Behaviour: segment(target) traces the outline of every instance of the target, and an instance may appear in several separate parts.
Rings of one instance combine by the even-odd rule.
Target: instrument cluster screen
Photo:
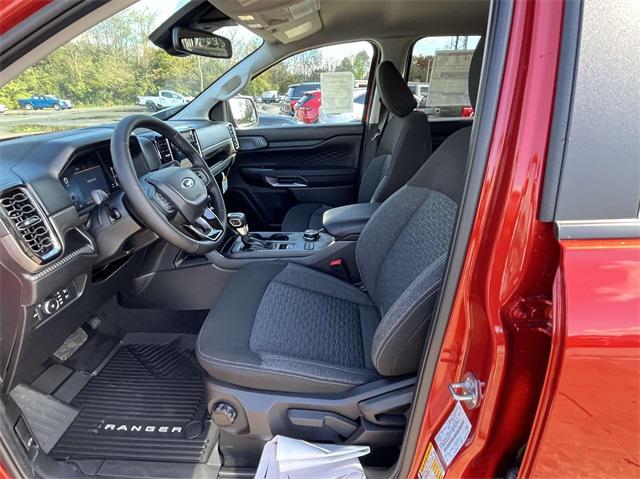
[[[93,151],[75,158],[71,165],[66,169],[60,178],[63,185],[68,192],[71,200],[77,210],[82,211],[94,205],[94,201],[91,194],[92,190],[101,190],[108,194],[114,189],[115,179],[108,177],[103,164],[97,152]]]

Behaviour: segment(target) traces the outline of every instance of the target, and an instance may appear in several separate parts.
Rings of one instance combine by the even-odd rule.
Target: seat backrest
[[[450,242],[454,231],[457,213],[465,182],[471,126],[458,131],[446,139],[409,182],[383,203],[371,218],[361,233],[356,249],[356,256],[359,272],[370,296],[380,310],[382,319],[375,332],[372,348],[372,362],[382,375],[398,375],[417,371],[427,332],[435,307],[445,270]],[[470,70],[469,87],[478,86],[483,49],[479,43]],[[469,92],[474,107],[477,93]]]
[[[402,77],[392,62],[386,61],[377,66],[376,79],[381,100],[388,113],[387,120],[381,133],[375,156],[367,166],[361,179],[358,197],[358,202],[382,202],[406,183],[424,163],[431,153],[432,145],[429,124],[425,112],[415,110],[418,103]]]

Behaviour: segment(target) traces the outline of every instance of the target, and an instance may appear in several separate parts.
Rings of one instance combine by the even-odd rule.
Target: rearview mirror
[[[182,27],[174,27],[172,30],[172,41],[174,49],[178,52],[186,54],[191,54],[215,58],[231,58],[232,54],[232,46],[230,40],[219,35],[204,31],[191,29]]]

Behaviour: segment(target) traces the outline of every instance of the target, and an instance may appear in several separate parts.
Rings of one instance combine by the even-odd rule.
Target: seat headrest
[[[394,64],[389,61],[384,61],[377,67],[376,78],[377,83],[382,102],[389,112],[393,113],[394,115],[402,117],[407,115],[417,107],[417,102],[406,82],[397,69]]]
[[[480,79],[482,67],[482,63],[485,43],[483,36],[478,43],[472,57],[469,69],[468,84],[468,92],[471,105],[475,110],[477,99]]]

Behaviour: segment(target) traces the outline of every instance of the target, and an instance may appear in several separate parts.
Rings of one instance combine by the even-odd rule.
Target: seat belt
[[[379,121],[377,131],[372,137],[371,141],[376,143],[376,147],[378,145],[386,127],[389,114],[388,110],[381,101],[380,106]]]

